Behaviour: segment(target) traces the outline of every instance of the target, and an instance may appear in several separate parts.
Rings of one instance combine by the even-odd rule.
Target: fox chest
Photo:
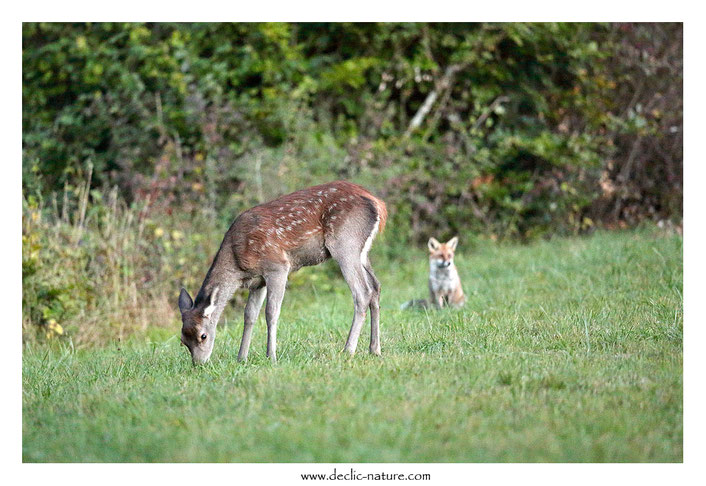
[[[431,290],[436,294],[440,294],[445,295],[454,293],[459,284],[457,275],[454,271],[441,274],[437,273],[432,273],[430,276],[429,282]]]

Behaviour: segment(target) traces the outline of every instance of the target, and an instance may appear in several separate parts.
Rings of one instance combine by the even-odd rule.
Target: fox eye
[[[204,334],[201,335],[201,339],[202,341],[206,340],[207,336],[208,335],[204,333]]]

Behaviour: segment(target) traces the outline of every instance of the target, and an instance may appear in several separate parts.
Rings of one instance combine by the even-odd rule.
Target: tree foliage
[[[391,209],[392,230],[401,240],[424,240],[430,235],[474,231],[494,238],[538,236],[587,230],[598,224],[633,224],[647,218],[681,218],[682,172],[682,24],[250,23],[190,24],[87,23],[77,24],[26,23],[23,27],[23,184],[25,193],[44,195],[78,185],[89,163],[93,168],[93,187],[117,186],[127,202],[146,201],[154,211],[204,211],[227,220],[249,205],[296,188],[334,178],[346,178],[367,184],[386,199]]]

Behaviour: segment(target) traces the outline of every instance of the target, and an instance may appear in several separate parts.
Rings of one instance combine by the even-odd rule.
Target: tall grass
[[[77,187],[66,186],[62,194],[47,201],[31,196],[23,198],[22,238],[23,292],[23,335],[25,340],[65,339],[80,347],[122,338],[153,326],[172,326],[176,318],[172,295],[180,284],[193,286],[206,265],[206,255],[213,255],[219,242],[218,238],[205,232],[187,236],[185,221],[164,213],[154,215],[148,202],[128,204],[119,197],[116,189],[101,191],[90,189],[91,174],[89,170],[84,184]],[[202,225],[207,229],[214,225]]]

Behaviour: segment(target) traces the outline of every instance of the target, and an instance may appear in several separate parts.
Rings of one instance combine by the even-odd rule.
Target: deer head
[[[182,287],[179,298],[179,307],[182,318],[181,343],[188,348],[194,364],[202,364],[209,360],[215,340],[217,319],[212,319],[217,306],[219,290],[216,286],[207,298],[195,304],[188,292]]]

